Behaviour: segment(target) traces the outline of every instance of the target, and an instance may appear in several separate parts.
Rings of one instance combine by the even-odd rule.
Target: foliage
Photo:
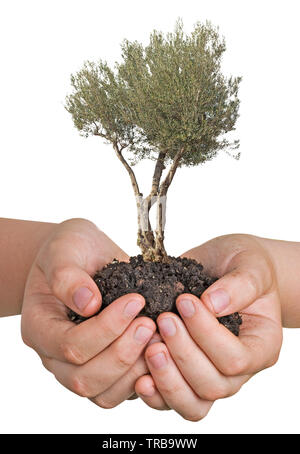
[[[226,133],[234,130],[239,108],[238,89],[241,78],[225,77],[221,70],[221,59],[225,49],[225,41],[219,37],[218,30],[208,22],[204,24],[198,22],[189,36],[184,33],[182,21],[178,19],[173,33],[163,34],[154,30],[150,36],[150,43],[146,46],[136,41],[132,42],[125,39],[121,45],[122,59],[112,70],[106,62],[101,60],[97,63],[87,62],[77,74],[71,76],[73,91],[66,99],[66,109],[71,113],[75,126],[84,136],[95,135],[101,137],[113,145],[114,151],[128,173],[136,198],[138,217],[138,242],[145,260],[169,261],[164,246],[165,206],[167,193],[178,167],[183,165],[195,166],[213,158],[221,150],[237,150],[239,141],[230,142],[226,137]],[[139,185],[132,167],[135,163],[144,158],[150,158],[155,161],[151,190],[147,198],[140,192]],[[156,204],[156,230],[152,230],[148,212]],[[128,163],[123,154],[123,150],[129,152],[130,159]],[[163,181],[163,172],[169,162],[169,168]]]
[[[116,63],[113,71],[102,59],[98,63],[87,62],[77,74],[70,76],[74,92],[67,97],[66,108],[71,114],[76,128],[85,136],[98,135],[110,142],[128,150],[136,162],[148,156],[156,159],[160,151],[165,152],[165,161],[172,161],[180,149],[184,148],[184,152],[178,165],[197,165],[214,157],[220,149],[235,150],[240,146],[238,141],[231,142],[224,136],[230,131],[234,130],[239,108],[238,89],[241,78],[225,77],[221,70],[221,59],[225,49],[225,41],[219,37],[218,30],[208,22],[195,24],[194,29],[190,35],[184,34],[182,21],[178,19],[173,33],[164,34],[155,30],[151,33],[149,45],[144,46],[137,41],[131,42],[125,39],[121,45],[122,55],[122,63]]]

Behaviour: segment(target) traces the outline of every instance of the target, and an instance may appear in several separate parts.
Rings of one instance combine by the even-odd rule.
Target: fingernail
[[[192,317],[195,313],[195,309],[193,301],[188,299],[182,299],[178,304],[180,313],[185,317]]]
[[[138,343],[143,344],[150,340],[151,336],[153,335],[153,331],[150,329],[144,326],[139,326],[136,330],[134,336],[135,339]]]
[[[229,306],[230,302],[230,298],[228,294],[225,290],[221,289],[218,289],[208,294],[211,303],[216,314],[220,313],[226,309]]]
[[[131,318],[132,318],[139,313],[142,307],[142,305],[141,301],[135,300],[131,300],[125,307],[123,313],[126,317]]]
[[[148,358],[151,364],[155,369],[159,369],[165,367],[167,363],[167,360],[165,354],[162,352],[159,353]]]
[[[163,336],[174,336],[176,333],[176,326],[172,318],[163,318],[163,319],[158,321],[159,329]]]
[[[72,298],[73,300],[74,305],[81,311],[83,311],[90,302],[92,300],[93,294],[93,293],[89,288],[85,287],[81,287],[75,291]]]

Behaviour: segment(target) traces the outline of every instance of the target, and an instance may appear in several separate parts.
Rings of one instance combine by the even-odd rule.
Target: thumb
[[[101,308],[102,298],[100,292],[95,282],[85,269],[84,259],[81,256],[79,247],[77,251],[75,244],[71,250],[63,240],[56,240],[42,255],[38,261],[38,266],[44,274],[47,282],[53,295],[76,313],[85,317],[89,317],[95,314]]]
[[[260,252],[242,251],[232,259],[227,267],[226,274],[220,278],[214,283],[201,295],[201,299],[208,309],[219,317],[227,315],[241,310],[247,307],[260,297],[267,293],[272,288],[273,278],[272,265],[264,255]]]
[[[85,317],[89,317],[96,313],[100,309],[102,300],[100,292],[96,284],[86,271],[77,266],[67,264],[61,267],[55,268],[54,267],[49,279],[49,284],[54,295],[67,306],[78,314]]]

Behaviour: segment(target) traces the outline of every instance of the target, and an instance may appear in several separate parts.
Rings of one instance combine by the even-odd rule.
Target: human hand
[[[96,404],[104,408],[112,408],[134,394],[134,385],[137,378],[148,371],[145,361],[141,354],[156,328],[154,323],[151,319],[144,317],[135,318],[145,304],[144,298],[137,294],[128,294],[116,300],[99,314],[77,325],[68,319],[68,308],[85,317],[93,316],[101,307],[101,295],[91,276],[99,269],[116,258],[127,261],[128,257],[125,253],[91,222],[81,219],[71,219],[60,224],[42,246],[30,271],[26,285],[22,313],[22,335],[24,342],[38,353],[45,367],[54,374],[58,381],[72,391],[81,396],[90,398]]]
[[[220,278],[203,293],[200,299],[190,294],[181,294],[177,300],[177,307],[182,319],[172,313],[161,314],[157,320],[162,341],[146,348],[145,356],[151,375],[147,374],[137,380],[135,388],[138,395],[152,408],[161,409],[172,408],[185,418],[192,421],[197,421],[205,417],[215,400],[235,394],[250,377],[259,371],[273,365],[278,359],[282,341],[281,310],[277,286],[277,281],[272,260],[258,238],[248,235],[229,235],[216,238],[182,255],[200,261],[208,273]],[[241,313],[243,321],[238,338],[217,321],[216,317],[230,314],[236,311]]]

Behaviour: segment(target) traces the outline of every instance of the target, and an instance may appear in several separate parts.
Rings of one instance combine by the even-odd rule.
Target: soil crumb
[[[146,305],[138,316],[147,316],[155,320],[161,312],[173,312],[179,315],[175,303],[178,296],[183,293],[190,293],[198,297],[217,279],[206,274],[202,265],[194,260],[186,258],[174,257],[169,257],[169,263],[153,262],[145,262],[141,255],[130,257],[130,262],[121,262],[115,260],[96,273],[94,279],[102,295],[102,305],[99,312],[119,297],[125,294],[132,293],[139,293],[146,299]],[[239,335],[239,328],[242,322],[241,316],[237,313],[217,318],[217,320],[237,336]],[[76,323],[80,323],[86,319],[72,311],[69,311],[69,318]]]

